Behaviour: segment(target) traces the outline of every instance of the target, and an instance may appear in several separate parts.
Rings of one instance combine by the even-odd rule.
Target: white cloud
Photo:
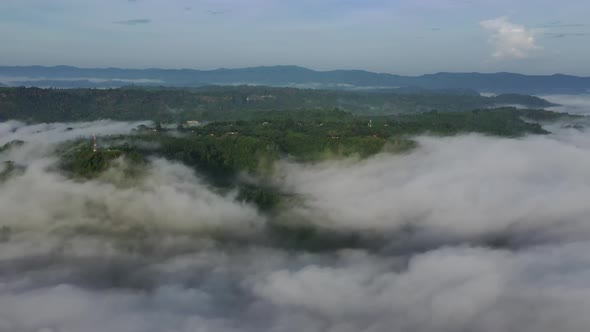
[[[515,24],[509,21],[508,17],[500,17],[498,18],[481,21],[480,25],[491,33],[489,41],[495,49],[492,55],[494,59],[500,60],[515,59],[521,59],[529,57],[532,51],[540,48],[536,44],[534,33],[522,25]]]
[[[146,168],[144,176],[131,186],[121,185],[121,177],[126,167],[125,162],[119,161],[100,179],[84,182],[72,180],[53,170],[55,161],[55,149],[57,143],[77,138],[90,137],[95,133],[102,135],[127,133],[140,123],[102,121],[79,123],[63,123],[39,124],[27,126],[19,122],[11,121],[0,124],[0,145],[18,139],[26,141],[24,145],[10,149],[0,155],[0,164],[9,160],[23,168],[23,173],[0,183],[0,208],[4,216],[0,222],[0,226],[36,227],[73,226],[82,224],[95,225],[147,225],[174,230],[211,231],[222,228],[235,226],[241,234],[262,221],[254,207],[234,200],[235,193],[221,194],[214,191],[188,167],[161,159],[152,159]]]
[[[560,105],[550,108],[550,110],[558,112],[564,112],[572,114],[577,114],[590,115],[590,94],[582,94],[580,95],[545,95],[541,97],[551,102]]]
[[[353,164],[329,162],[316,165],[284,164],[284,186],[305,199],[301,204],[293,208],[294,220],[306,220],[331,229],[386,233],[403,229],[408,225],[440,235],[447,232],[452,237],[486,237],[496,234],[509,233],[516,237],[524,235],[534,242],[533,234],[544,239],[559,239],[590,235],[586,221],[590,211],[587,203],[579,198],[590,195],[589,183],[579,180],[588,178],[590,166],[588,133],[572,129],[550,128],[559,134],[545,136],[532,136],[516,140],[471,135],[445,138],[419,137],[420,149],[403,156],[392,156],[385,154]]]
[[[46,156],[23,161],[28,167],[0,185],[0,331],[158,332],[162,331],[283,332],[481,331],[564,332],[588,331],[590,321],[590,229],[588,225],[590,186],[590,131],[586,129],[561,128],[556,124],[552,135],[507,139],[470,135],[446,138],[418,137],[419,148],[402,155],[381,155],[362,161],[344,161],[306,165],[282,164],[275,180],[296,194],[284,209],[306,216],[313,224],[366,235],[365,244],[353,250],[315,251],[286,247],[266,235],[264,220],[283,221],[276,215],[261,216],[254,208],[210,187],[185,166],[164,160],[153,160],[133,186],[106,180],[106,176],[122,171],[116,167],[100,178],[84,182],[70,180],[46,165]],[[11,158],[30,145],[62,141],[73,135],[123,131],[127,123],[54,124],[31,128],[14,122],[0,126],[0,139],[25,138],[29,143],[0,154],[0,158]],[[478,240],[439,242],[444,232],[486,236],[500,233],[511,237],[514,247],[494,248]],[[422,227],[411,234],[395,232],[406,224]],[[409,237],[422,235],[423,246],[411,246]],[[251,236],[235,238],[235,234],[251,230]]]

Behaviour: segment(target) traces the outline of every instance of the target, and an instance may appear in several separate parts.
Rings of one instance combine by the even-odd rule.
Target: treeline
[[[519,104],[535,108],[549,107],[553,104],[537,97],[518,95],[502,95],[494,97],[484,97],[474,93],[419,90],[413,91],[403,90],[371,91],[361,92],[244,86],[230,87],[219,87],[214,86],[192,89],[158,88],[84,89],[0,88],[0,120],[16,119],[31,122],[87,121],[101,119],[130,120],[156,120],[166,122],[177,122],[196,119],[214,121],[248,119],[251,111],[290,110],[313,110],[337,108],[356,114],[365,115],[383,115],[435,111],[441,112],[466,111],[481,108],[488,108],[506,104]]]

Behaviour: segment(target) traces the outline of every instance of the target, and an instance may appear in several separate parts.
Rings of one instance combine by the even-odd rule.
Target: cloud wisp
[[[566,28],[570,28],[574,27],[578,28],[587,26],[585,24],[575,23],[570,23],[558,21],[552,21],[554,22],[549,22],[540,26],[543,28],[557,29]]]
[[[565,32],[563,33],[544,33],[545,36],[553,38],[557,38],[576,37],[583,37],[590,36],[590,33],[580,32],[568,32],[570,33]]]
[[[217,16],[227,14],[232,12],[229,10],[208,10],[206,13],[213,16]]]
[[[112,23],[122,25],[131,25],[129,26],[148,24],[152,22],[152,20],[150,19],[130,19],[128,20],[115,21]]]
[[[485,20],[480,22],[481,27],[490,32],[489,43],[494,46],[493,58],[499,61],[517,59],[522,59],[530,57],[533,51],[540,49],[536,42],[533,32],[525,27],[511,22],[508,17],[500,17],[495,19]]]

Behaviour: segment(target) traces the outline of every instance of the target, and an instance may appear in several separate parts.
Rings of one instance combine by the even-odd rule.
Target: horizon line
[[[472,71],[442,71],[413,75],[405,75],[388,72],[381,72],[362,69],[342,69],[320,70],[298,65],[264,65],[256,66],[234,67],[219,67],[212,69],[182,68],[148,67],[139,68],[125,67],[115,67],[111,66],[105,67],[85,67],[61,64],[59,65],[4,65],[0,64],[0,68],[29,68],[33,67],[48,68],[56,68],[63,67],[86,70],[107,70],[111,69],[124,70],[158,70],[181,71],[194,71],[209,72],[225,70],[238,70],[264,68],[272,68],[289,67],[312,71],[318,73],[326,73],[342,71],[349,72],[361,72],[379,75],[386,75],[406,77],[417,77],[441,74],[485,74],[489,75],[498,74],[510,74],[526,76],[567,76],[581,78],[590,78],[590,76],[586,76],[567,74],[556,72],[549,74],[528,74],[516,72],[502,71],[494,72]]]

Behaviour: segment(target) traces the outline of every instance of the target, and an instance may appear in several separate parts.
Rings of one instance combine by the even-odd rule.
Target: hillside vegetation
[[[267,112],[252,112],[253,120],[220,121],[197,127],[181,126],[175,129],[165,129],[157,123],[154,127],[140,126],[129,135],[101,138],[98,144],[107,148],[97,154],[92,152],[90,142],[77,143],[71,153],[64,155],[64,163],[70,171],[83,176],[95,175],[109,166],[108,160],[117,158],[123,155],[131,155],[133,160],[156,156],[179,161],[222,178],[243,171],[264,173],[270,170],[274,162],[280,158],[289,157],[301,162],[353,156],[364,158],[383,151],[398,152],[412,148],[415,144],[411,139],[411,135],[426,134],[445,136],[472,132],[507,137],[515,137],[527,134],[543,134],[547,133],[539,124],[525,121],[521,117],[528,115],[544,118],[553,113],[545,111],[522,111],[511,108],[493,110],[460,112],[433,112],[392,116],[360,117],[339,110],[286,112],[275,111]]]
[[[484,97],[471,91],[450,92],[446,91],[426,91],[418,89],[356,92],[241,86],[239,87],[210,87],[190,89],[157,88],[95,89],[74,89],[68,90],[28,88],[0,88],[0,120],[17,119],[29,122],[46,122],[87,121],[101,119],[130,120],[154,120],[166,122],[181,122],[192,119],[211,121],[249,119],[252,111],[289,110],[317,110],[337,108],[359,115],[384,115],[436,111],[442,112],[463,111],[516,104],[532,108],[550,107],[551,103],[536,97],[520,95],[502,95],[494,97]]]

